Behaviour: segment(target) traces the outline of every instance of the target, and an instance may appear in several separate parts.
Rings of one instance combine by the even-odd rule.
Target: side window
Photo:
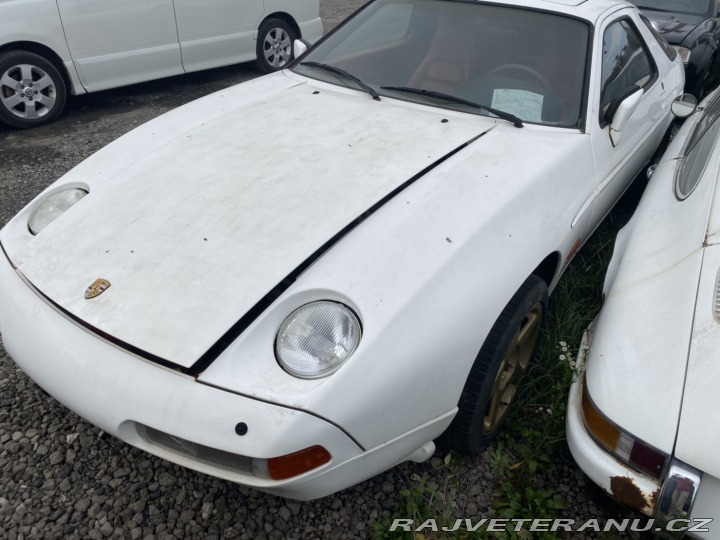
[[[604,126],[608,123],[607,119],[624,99],[639,89],[649,87],[657,78],[657,69],[650,55],[646,50],[640,34],[629,19],[621,19],[607,28],[603,37],[603,48],[600,108],[600,124]]]

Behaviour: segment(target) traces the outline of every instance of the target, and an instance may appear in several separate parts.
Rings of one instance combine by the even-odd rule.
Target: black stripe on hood
[[[394,198],[429,172],[474,142],[495,127],[493,126],[460,145],[420,171],[383,197],[362,214],[342,229],[298,266],[262,298],[244,315],[209,349],[186,371],[191,375],[198,376],[235,341],[245,329],[249,326],[278,298],[296,281],[298,277],[323,255],[361,223]]]
[[[432,170],[480,138],[496,126],[492,126],[444,155],[420,171],[383,197],[337,233],[307,258],[254,305],[213,345],[191,366],[187,368],[150,353],[124,341],[118,339],[81,319],[54,301],[37,288],[33,283],[16,268],[1,243],[0,248],[23,281],[43,300],[76,324],[106,341],[138,357],[186,375],[197,377],[206,369],[280,296],[296,281],[298,277],[323,255],[361,223],[402,192]]]

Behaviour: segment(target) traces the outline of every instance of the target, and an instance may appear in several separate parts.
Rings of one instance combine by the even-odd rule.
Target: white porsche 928
[[[378,0],[368,4],[283,71],[213,94],[162,116],[120,138],[53,183],[0,231],[0,330],[8,353],[37,383],[73,411],[130,444],[181,465],[290,498],[311,499],[343,489],[403,461],[428,459],[443,431],[456,451],[479,453],[501,428],[536,347],[550,291],[575,253],[654,153],[671,122],[670,105],[683,89],[682,61],[631,5],[613,0],[529,0],[486,3],[479,1]]]

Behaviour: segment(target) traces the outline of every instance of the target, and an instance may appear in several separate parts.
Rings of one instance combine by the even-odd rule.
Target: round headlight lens
[[[330,301],[317,301],[300,307],[288,316],[279,329],[276,341],[276,353],[281,366],[292,375],[302,378],[319,378],[333,373],[351,356],[358,346],[361,336],[361,327],[357,316],[345,305]]]
[[[38,204],[33,210],[28,221],[28,226],[31,233],[35,236],[63,213],[86,195],[88,191],[78,188],[68,188],[49,195]]]

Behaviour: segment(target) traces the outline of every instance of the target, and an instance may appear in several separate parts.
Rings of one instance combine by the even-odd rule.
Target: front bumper
[[[582,409],[582,394],[584,382],[584,367],[591,336],[591,328],[584,335],[578,359],[578,365],[583,374],[575,380],[570,390],[566,423],[566,434],[569,448],[575,460],[588,477],[616,500],[656,520],[658,524],[684,520],[690,516],[700,488],[703,473],[678,460],[673,459],[662,481],[657,481],[632,469],[609,454],[594,441],[585,428]],[[682,536],[685,531],[678,531],[671,527],[667,531],[673,531],[673,536]]]
[[[355,484],[407,459],[421,460],[431,454],[434,447],[428,441],[451,420],[452,414],[443,416],[373,449],[363,449],[338,427],[312,414],[239,395],[201,383],[192,377],[153,364],[115,346],[69,320],[38,296],[11,266],[4,254],[0,252],[0,330],[7,352],[32,379],[64,405],[103,430],[136,447],[183,466],[271,493],[300,500],[318,498]],[[304,474],[285,480],[272,480],[241,469],[193,457],[194,448],[202,447],[247,458],[266,459],[287,455],[316,445],[324,447],[332,457],[329,462]],[[182,453],[157,443],[158,437],[148,437],[144,426],[170,436],[192,450]],[[235,431],[239,423],[245,424],[246,430]]]

